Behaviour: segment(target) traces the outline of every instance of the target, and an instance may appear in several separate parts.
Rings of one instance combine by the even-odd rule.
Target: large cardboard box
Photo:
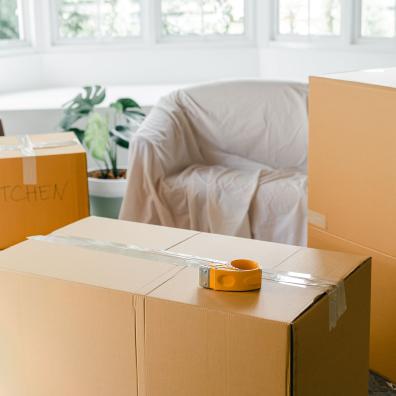
[[[224,260],[240,257],[250,257],[260,262],[264,270],[305,273],[330,282],[344,282],[347,309],[331,330],[329,316],[330,298],[323,287],[264,281],[260,291],[237,293],[212,291],[198,286],[198,269],[157,260],[120,254],[112,248],[107,251],[98,242],[95,248],[29,240],[0,253],[0,351],[0,393],[9,396],[130,395],[149,396],[222,396],[295,395],[302,396],[367,395],[370,275],[370,260],[363,257],[149,225],[94,218],[88,218],[57,231],[56,235],[88,238],[208,257]]]
[[[84,150],[75,137],[74,133],[57,133],[43,135],[0,137],[0,250],[24,240],[27,235],[45,234],[89,215],[86,155]]]
[[[396,69],[370,70],[311,78],[310,87],[309,200],[310,217],[309,242],[310,247],[336,250],[372,256],[373,264],[370,365],[373,370],[396,382],[396,284],[396,125],[395,120],[396,98]]]

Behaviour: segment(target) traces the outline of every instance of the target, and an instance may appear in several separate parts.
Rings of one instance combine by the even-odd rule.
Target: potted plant
[[[131,135],[141,123],[145,116],[139,104],[131,98],[122,98],[113,103],[104,111],[99,112],[96,107],[103,103],[106,97],[106,91],[102,86],[83,87],[83,92],[64,105],[64,114],[60,124],[61,129],[65,131],[72,131],[87,149],[93,159],[98,165],[88,171],[91,208],[91,213],[99,216],[117,218],[126,188],[126,166],[120,166],[118,162],[118,147],[128,148]]]

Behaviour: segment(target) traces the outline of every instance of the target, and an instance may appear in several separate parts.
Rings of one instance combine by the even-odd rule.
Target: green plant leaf
[[[115,109],[117,112],[121,113],[123,112],[123,108],[121,103],[117,102],[115,102],[111,104],[110,107]]]
[[[128,126],[124,125],[117,125],[115,128],[116,131],[119,132],[127,132],[131,129]]]
[[[60,126],[63,130],[76,132],[75,133],[81,142],[82,140],[95,159],[105,162],[107,168],[109,162],[116,162],[116,154],[115,145],[126,148],[129,148],[129,141],[133,133],[141,123],[145,117],[145,115],[140,105],[134,100],[130,98],[121,98],[114,102],[109,106],[117,112],[113,118],[112,130],[109,130],[110,125],[107,119],[95,112],[95,106],[100,105],[106,99],[106,91],[102,86],[83,86],[83,91],[77,95],[71,100],[64,105],[64,114],[60,122]],[[87,126],[85,131],[80,125],[75,123],[85,118],[88,118]]]
[[[106,154],[108,153],[110,137],[109,130],[108,120],[97,112],[93,112],[90,116],[88,120],[87,128],[84,135],[84,142],[89,151],[94,158],[101,161],[106,161]]]
[[[64,115],[60,122],[60,127],[64,130],[68,130],[78,121],[84,117],[89,115],[94,109],[94,107],[102,103],[106,96],[106,90],[100,86],[95,86],[93,87],[87,86],[83,88],[83,93],[81,93],[76,96],[70,101],[63,105],[64,109]]]
[[[101,104],[104,100],[106,96],[106,89],[98,85],[94,87],[93,92],[91,87],[85,87],[87,94],[87,96],[90,100],[92,105],[95,106]],[[89,94],[88,93],[87,89],[89,88],[91,89],[90,93],[92,93],[92,94],[93,95]]]
[[[65,112],[59,124],[59,125],[62,129],[62,130],[66,131],[70,130],[73,124],[79,120],[82,116],[76,113],[70,112]]]
[[[124,113],[126,116],[134,117],[135,116],[139,116],[144,118],[145,117],[145,113],[139,110],[128,110],[124,111]]]
[[[123,112],[128,109],[141,109],[141,106],[134,100],[130,98],[120,98],[115,102],[113,103],[121,106]]]
[[[72,128],[68,129],[68,132],[74,132],[74,133],[80,142],[83,143],[84,137],[84,130],[77,128]]]
[[[129,140],[119,139],[121,138],[115,138],[115,143],[120,147],[127,149],[129,149]]]
[[[110,132],[114,142],[119,146],[127,149],[129,146],[129,141],[133,133],[141,123],[145,117],[145,115],[140,105],[134,100],[130,98],[120,98],[115,102],[111,104],[111,107],[115,109],[117,113],[118,117],[116,119],[117,124],[115,126]],[[123,118],[120,117],[122,114]]]
[[[117,145],[124,148],[128,149],[129,147],[129,142],[131,138],[131,132],[130,128],[123,126],[120,125],[110,131],[110,133],[114,140]]]

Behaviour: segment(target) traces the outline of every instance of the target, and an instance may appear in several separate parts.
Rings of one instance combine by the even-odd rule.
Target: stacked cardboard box
[[[86,155],[84,150],[75,137],[74,133],[56,133],[44,135],[20,136],[0,137],[0,250],[24,240],[27,235],[44,234],[89,215]]]
[[[309,204],[310,212],[309,245],[316,248],[336,250],[373,256],[373,268],[370,363],[372,370],[396,382],[396,205],[396,69],[363,71],[310,78],[310,93]]]
[[[0,328],[0,394],[15,396],[118,395],[185,396],[330,395],[367,395],[370,279],[370,260],[362,257],[243,239],[122,221],[88,218],[59,230],[54,234],[60,236],[86,238],[96,241],[94,247],[86,247],[49,241],[29,240],[0,253],[0,309],[2,322]],[[264,270],[311,276],[312,285],[318,278],[344,286],[347,308],[333,329],[329,322],[329,310],[334,301],[322,286],[264,281],[260,291],[237,293],[212,291],[198,286],[198,269],[146,257],[136,257],[110,249],[97,241],[107,241],[224,260],[245,257],[258,261]]]

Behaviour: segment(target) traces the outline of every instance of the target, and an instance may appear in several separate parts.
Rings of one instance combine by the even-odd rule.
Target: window
[[[394,37],[395,35],[396,7],[396,0],[362,0],[361,13],[361,37],[381,38]]]
[[[161,0],[161,33],[163,37],[198,36],[233,36],[244,35],[246,31],[246,1],[242,0]]]
[[[74,42],[87,43],[122,39],[126,42],[131,39],[139,37],[146,39],[146,43],[153,43],[155,39],[166,41],[182,42],[184,38],[190,41],[208,40],[233,42],[254,38],[254,22],[258,25],[258,34],[268,34],[267,40],[274,39],[294,41],[315,41],[316,45],[323,42],[335,44],[340,43],[360,43],[358,38],[396,38],[396,0],[47,0],[53,4],[52,24],[55,41],[66,43]],[[5,39],[17,40],[24,36],[21,20],[21,3],[35,0],[0,0],[0,42]],[[264,10],[274,9],[275,18],[266,17]],[[255,6],[259,12],[254,13]]]
[[[141,7],[140,0],[56,0],[57,28],[57,35],[59,39],[97,39],[135,37],[141,35]]]
[[[341,0],[278,0],[278,34],[282,35],[299,36],[336,36],[341,34]]]
[[[4,45],[5,44],[15,44],[24,40],[25,34],[23,24],[21,1],[15,0],[0,0],[0,43]]]

